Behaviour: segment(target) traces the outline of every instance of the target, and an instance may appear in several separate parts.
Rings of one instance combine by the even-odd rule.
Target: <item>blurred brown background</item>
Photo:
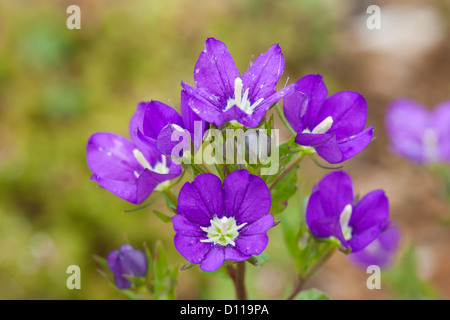
[[[97,273],[93,254],[105,256],[126,240],[139,249],[144,241],[151,246],[158,238],[162,240],[172,265],[183,264],[184,260],[173,247],[171,226],[157,219],[150,208],[132,213],[121,213],[134,207],[92,183],[85,159],[85,147],[89,135],[100,130],[128,136],[128,121],[140,101],[156,100],[179,105],[180,80],[193,84],[193,68],[207,37],[214,37],[226,43],[239,69],[244,72],[252,55],[256,56],[274,43],[279,43],[285,56],[286,68],[279,84],[290,83],[309,73],[321,73],[331,94],[343,90],[359,91],[368,101],[368,125],[374,125],[376,138],[365,151],[343,165],[355,180],[355,190],[362,194],[378,188],[385,189],[390,201],[392,219],[400,226],[403,236],[397,264],[383,283],[382,290],[367,290],[365,271],[357,268],[342,254],[336,254],[321,272],[309,284],[336,299],[367,299],[450,298],[450,250],[449,207],[444,195],[440,178],[429,168],[417,166],[392,154],[384,129],[384,113],[388,103],[396,97],[410,97],[430,107],[450,98],[450,2],[442,0],[405,1],[319,0],[211,0],[53,1],[34,1],[17,0],[0,2],[0,299],[119,299],[124,297]],[[267,249],[272,260],[262,268],[249,268],[248,284],[251,298],[278,299],[286,296],[293,284],[293,266],[284,245],[280,227],[270,231],[271,240]],[[186,299],[234,298],[230,280],[191,269],[180,273],[177,296]],[[308,190],[327,172],[306,160],[299,176],[303,190]],[[66,289],[66,267],[75,263],[81,267],[82,290]],[[366,8],[373,3],[381,7],[382,30],[368,30]],[[67,8],[71,3],[81,7],[81,30],[66,29]],[[401,276],[405,264],[412,269],[407,278]],[[157,202],[154,207],[164,211],[164,202]],[[412,246],[415,255],[404,256]]]

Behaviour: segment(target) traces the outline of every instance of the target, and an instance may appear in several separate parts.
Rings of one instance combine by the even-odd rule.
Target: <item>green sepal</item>
[[[262,266],[267,262],[271,259],[270,258],[269,255],[263,252],[259,255],[253,255],[246,261],[255,266]]]
[[[197,266],[197,264],[189,263],[191,262],[187,262],[184,264],[178,269],[180,272],[186,270],[190,269],[196,266]]]

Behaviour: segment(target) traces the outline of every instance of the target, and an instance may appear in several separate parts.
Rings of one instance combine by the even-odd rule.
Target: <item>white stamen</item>
[[[249,87],[245,90],[243,96],[242,94],[243,84],[242,79],[238,77],[235,79],[234,90],[234,98],[229,98],[226,106],[223,111],[226,111],[230,109],[234,106],[236,106],[250,116],[254,112],[255,108],[265,99],[263,98],[258,99],[252,105],[248,98],[249,94]]]
[[[325,134],[323,133],[325,133],[330,129],[333,124],[333,118],[330,116],[329,116],[326,118],[320,123],[311,131],[311,130],[307,128],[302,131],[302,133]]]
[[[157,162],[156,161],[155,166],[151,166],[140,150],[134,148],[133,153],[133,154],[138,163],[145,169],[147,169],[153,172],[161,174],[167,174],[171,171],[170,170],[167,166],[167,157],[163,155],[161,157],[161,162]],[[168,186],[169,181],[166,181],[161,183],[157,186],[156,190],[161,190],[166,187]],[[139,172],[135,171],[133,172],[136,178],[139,178],[140,174]]]
[[[134,149],[133,152],[133,154],[135,158],[138,162],[144,169],[148,169],[151,170],[151,166],[147,160],[142,153],[142,152],[137,149]]]
[[[347,204],[344,208],[340,216],[340,224],[343,235],[345,240],[347,240],[351,239],[352,235],[352,227],[349,226],[349,224],[352,212],[352,206],[351,204]]]
[[[241,104],[241,95],[243,86],[243,82],[242,81],[239,77],[235,79],[234,94],[235,92],[235,102],[237,106],[240,106]]]
[[[156,162],[154,168],[153,166],[150,170],[157,173],[162,174],[168,174],[170,170],[169,169],[167,166],[167,157],[163,155],[162,156],[161,162]]]
[[[314,134],[321,134],[325,133],[330,129],[333,124],[333,120],[331,116],[329,116],[326,118],[313,129],[312,132]]]
[[[424,152],[427,159],[431,161],[437,161],[439,156],[438,140],[438,136],[434,130],[430,128],[427,128],[424,133],[422,139],[422,140],[424,147]]]

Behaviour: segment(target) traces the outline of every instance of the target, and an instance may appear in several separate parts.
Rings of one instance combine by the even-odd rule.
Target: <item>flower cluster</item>
[[[225,44],[213,38],[208,38],[194,68],[195,87],[182,81],[180,113],[174,108],[158,101],[141,102],[129,124],[131,140],[111,133],[96,133],[89,138],[87,149],[87,160],[94,181],[116,195],[134,204],[140,204],[155,191],[164,194],[168,205],[176,214],[170,219],[174,230],[174,246],[190,265],[199,265],[203,271],[214,271],[226,265],[235,282],[233,265],[246,261],[257,263],[269,242],[268,231],[276,225],[274,215],[283,211],[288,200],[295,194],[296,182],[291,182],[301,160],[316,153],[331,164],[344,162],[360,153],[373,140],[373,126],[366,128],[367,105],[363,95],[352,91],[344,91],[329,95],[321,75],[308,75],[280,90],[275,88],[284,70],[284,58],[279,45],[275,44],[259,56],[243,74],[239,72]],[[343,171],[334,171],[324,177],[313,189],[309,198],[304,222],[309,231],[307,235],[311,241],[327,245],[327,249],[320,254],[338,248],[354,257],[360,252],[359,260],[370,261],[371,254],[362,254],[377,242],[386,249],[381,258],[386,264],[392,252],[388,234],[391,230],[388,199],[383,190],[375,190],[356,201],[351,176]],[[282,169],[264,177],[261,163],[205,163],[197,162],[196,154],[207,147],[211,130],[239,129],[249,134],[241,141],[226,137],[228,145],[237,143],[260,156],[263,142],[249,139],[253,135],[275,145],[276,127],[268,112],[274,106],[282,121],[295,136],[277,147],[276,160]],[[449,108],[445,105],[437,111],[436,121],[423,120],[423,133],[407,142],[407,135],[393,143],[395,147],[422,161],[419,155],[449,159],[449,150],[439,149],[440,143],[450,135],[439,121]],[[119,251],[113,251],[108,257],[108,264],[113,273],[118,289],[129,288],[130,282],[125,276],[144,276],[146,269],[143,254],[124,244]],[[185,171],[191,173],[193,180],[185,182],[178,194],[173,193],[171,181]],[[402,124],[398,115],[390,123],[391,132],[413,126],[415,122]],[[400,102],[393,112],[399,113],[406,112],[406,102]],[[175,161],[179,158],[194,160],[188,164]],[[308,261],[300,261],[299,265],[310,266]],[[283,112],[277,103],[283,99]],[[223,151],[216,149],[212,151],[216,156]],[[297,247],[297,237],[291,239]],[[180,140],[181,135],[189,138]],[[302,277],[308,272],[300,272]]]

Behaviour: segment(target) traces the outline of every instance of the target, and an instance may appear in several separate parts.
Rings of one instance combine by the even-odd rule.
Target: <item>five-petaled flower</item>
[[[296,82],[296,88],[294,92],[283,99],[284,115],[296,133],[295,142],[303,146],[312,148],[324,159],[330,163],[340,163],[354,156],[363,150],[371,142],[373,135],[373,126],[365,129],[367,114],[367,107],[365,99],[361,94],[351,91],[344,91],[336,93],[327,98],[328,91],[320,75],[307,75]]]
[[[353,188],[353,183],[351,177],[346,173],[342,171],[336,171],[327,175],[313,188],[312,193],[309,199],[306,211],[306,222],[312,234],[318,238],[332,238],[339,241],[342,250],[347,251],[356,252],[362,250],[373,241],[390,225],[389,218],[389,205],[388,200],[383,190],[375,190],[369,193],[356,203]]]
[[[379,235],[377,239],[376,239],[365,248],[363,250],[353,253],[348,256],[354,263],[364,269],[371,265],[376,265],[382,268],[387,268],[392,265],[400,243],[400,232],[398,227],[392,225],[386,230]]]
[[[131,245],[123,244],[118,250],[114,250],[110,252],[107,258],[107,264],[110,270],[113,272],[115,285],[121,290],[130,288],[133,282],[126,278],[126,276],[139,277],[145,277],[148,269],[148,259],[146,254],[142,251],[133,248]]]
[[[93,174],[91,180],[98,182],[101,186],[123,199],[135,204],[140,204],[155,190],[161,189],[165,187],[165,183],[181,174],[181,167],[170,159],[163,155],[157,150],[156,146],[142,140],[138,134],[138,128],[142,126],[143,118],[145,109],[148,103],[144,102],[139,104],[135,113],[130,121],[129,128],[132,141],[115,134],[102,132],[93,134],[89,139],[87,145],[87,161],[89,168]]]
[[[429,111],[426,107],[410,99],[402,98],[394,101],[388,106],[385,120],[387,133],[390,139],[392,150],[396,153],[417,163],[450,162],[450,101],[446,101],[438,105],[433,111]]]
[[[223,182],[216,176],[208,173],[197,176],[192,183],[187,182],[182,188],[179,195],[177,209],[178,214],[172,218],[174,229],[176,233],[174,240],[175,247],[188,261],[194,264],[200,264],[200,268],[205,271],[213,271],[219,269],[225,261],[243,261],[248,259],[253,255],[260,255],[268,244],[268,237],[266,233],[274,224],[274,218],[269,212],[271,204],[271,195],[265,182],[259,177],[251,174],[246,170],[239,170],[229,174]]]
[[[226,122],[234,120],[248,127],[257,127],[268,109],[286,95],[293,91],[295,86],[291,85],[277,92],[276,85],[284,70],[284,59],[279,45],[275,44],[271,46],[267,52],[260,54],[250,67],[242,76],[236,66],[234,61],[225,44],[213,38],[208,38],[205,44],[205,48],[201,53],[194,69],[194,77],[196,88],[183,82],[182,85],[188,94],[194,98],[190,100],[190,107],[204,120],[219,126]]]

